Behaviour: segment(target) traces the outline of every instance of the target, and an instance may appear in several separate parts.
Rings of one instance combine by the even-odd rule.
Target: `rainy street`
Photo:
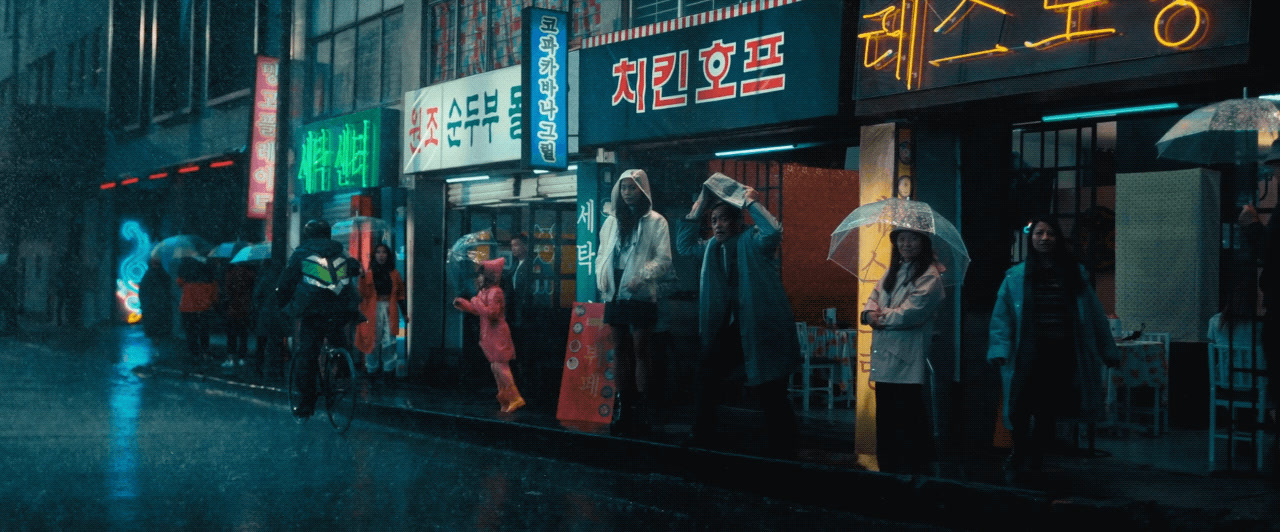
[[[413,434],[357,420],[347,435],[337,435],[319,416],[301,424],[291,419],[284,404],[250,399],[210,387],[133,371],[152,356],[147,341],[124,334],[121,349],[108,342],[91,347],[75,336],[56,340],[66,348],[0,337],[0,361],[7,390],[0,398],[0,411],[5,412],[0,444],[6,450],[0,472],[5,529],[124,529],[167,528],[251,530],[326,527],[345,529],[716,529],[843,528],[857,523],[886,524],[841,512],[802,507],[656,475],[625,474]]]

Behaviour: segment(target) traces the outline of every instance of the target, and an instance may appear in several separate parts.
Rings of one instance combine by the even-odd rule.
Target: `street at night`
[[[410,433],[357,420],[345,436],[336,434],[320,414],[302,424],[290,417],[286,404],[227,393],[221,388],[144,374],[153,354],[149,342],[134,331],[119,334],[119,343],[79,344],[94,337],[79,334],[62,338],[57,348],[34,342],[0,339],[0,359],[6,390],[0,399],[5,422],[0,432],[0,447],[4,448],[1,491],[3,529],[214,529],[267,530],[293,528],[365,529],[519,530],[828,529],[867,526],[882,528],[891,524],[834,510],[790,504],[659,475],[626,474]]]

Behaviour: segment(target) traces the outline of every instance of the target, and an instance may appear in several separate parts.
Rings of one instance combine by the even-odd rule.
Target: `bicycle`
[[[319,356],[316,388],[318,393],[317,406],[322,402],[325,408],[330,423],[337,433],[345,433],[355,416],[356,407],[357,377],[353,358],[347,349],[326,344],[321,349]],[[288,395],[291,409],[298,406],[301,401],[299,378],[304,357],[295,356],[290,360],[288,380]],[[300,418],[298,422],[305,422],[306,418]]]

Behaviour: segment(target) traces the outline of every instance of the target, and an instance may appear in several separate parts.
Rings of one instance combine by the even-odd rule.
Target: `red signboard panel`
[[[604,303],[574,303],[569,329],[557,414],[557,419],[564,421],[578,421],[596,423],[608,423],[612,419],[615,390],[611,330],[603,321]]]
[[[257,59],[252,129],[249,159],[249,182],[247,212],[247,218],[264,219],[269,218],[269,210],[274,194],[274,177],[276,154],[279,61],[275,58],[260,55]]]

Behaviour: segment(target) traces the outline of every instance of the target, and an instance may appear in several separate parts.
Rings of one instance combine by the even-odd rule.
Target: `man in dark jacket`
[[[276,288],[277,302],[283,303],[283,312],[296,322],[294,357],[302,357],[298,384],[302,400],[293,410],[293,415],[304,418],[312,415],[317,398],[316,379],[320,350],[326,338],[331,345],[351,349],[351,325],[361,320],[357,282],[360,272],[359,262],[345,255],[342,245],[330,238],[331,232],[329,224],[322,220],[311,220],[303,227],[303,240],[290,257],[278,280]]]

